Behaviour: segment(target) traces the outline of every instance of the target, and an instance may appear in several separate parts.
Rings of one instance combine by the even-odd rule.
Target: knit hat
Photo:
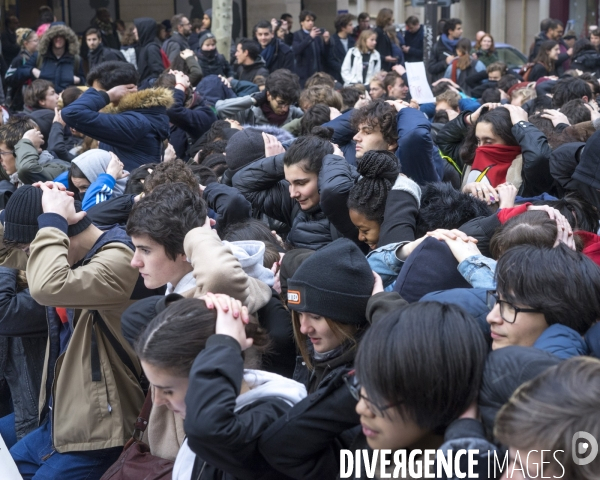
[[[206,14],[211,20],[212,22],[212,8],[210,8],[206,10],[205,9],[204,14]]]
[[[87,215],[77,223],[73,225],[69,225],[67,233],[68,237],[73,237],[81,233],[92,224],[91,220]],[[82,209],[82,203],[75,199],[74,204],[76,212],[80,212]]]
[[[372,271],[364,255],[355,243],[348,239],[341,238],[319,250],[304,261],[288,281],[288,308],[298,312],[308,312],[322,316],[343,324],[361,325],[366,323],[366,307],[374,286],[374,279]]]
[[[199,40],[199,42],[198,44],[200,49],[201,49],[204,42],[209,39],[215,39],[215,36],[210,32],[208,31],[202,35]]]
[[[4,239],[10,241],[21,243],[31,243],[34,239],[39,229],[38,224],[38,217],[44,213],[42,207],[42,197],[43,193],[41,189],[30,185],[26,185],[16,190],[10,198],[6,206],[4,220]],[[91,220],[86,216],[76,224],[68,226],[68,236],[72,237],[82,232],[92,224]],[[75,202],[75,209],[77,212],[81,211],[81,202],[76,200]]]
[[[24,185],[16,190],[9,199],[6,205],[4,223],[4,240],[26,244],[31,243],[35,237],[39,228],[37,219],[43,212],[41,199],[43,194],[41,189],[30,185]]]
[[[229,140],[226,147],[226,159],[228,168],[234,172],[259,159],[264,158],[265,152],[265,146],[263,137],[261,131],[253,128],[245,128],[232,136]]]

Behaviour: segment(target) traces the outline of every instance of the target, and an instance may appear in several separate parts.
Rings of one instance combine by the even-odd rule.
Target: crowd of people
[[[201,19],[178,14],[161,24],[148,17],[123,24],[101,8],[81,37],[44,7],[38,28],[20,28],[17,17],[9,17],[1,42],[6,68],[0,137],[0,434],[23,479],[341,479],[340,451],[407,453],[430,478],[465,478],[426,461],[423,451],[476,450],[478,478],[600,478],[600,463],[577,461],[581,431],[600,440],[600,187],[599,36],[564,35],[560,20],[543,20],[526,65],[518,72],[499,61],[491,34],[479,31],[475,43],[464,37],[461,19],[445,19],[426,63],[435,102],[420,104],[410,97],[405,64],[424,61],[423,28],[417,17],[408,17],[404,30],[396,28],[392,10],[336,17],[333,34],[321,27],[314,12],[302,10],[297,31],[291,14],[256,23],[251,38],[236,39],[228,55],[218,51],[208,9]],[[376,478],[390,478],[395,466],[379,461]],[[374,478],[359,461],[353,478]],[[466,454],[454,467],[467,471]],[[426,478],[406,471],[399,478]]]

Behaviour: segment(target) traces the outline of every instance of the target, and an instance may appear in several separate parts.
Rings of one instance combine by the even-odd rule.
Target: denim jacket
[[[402,246],[411,242],[405,241],[401,242],[393,243],[380,247],[374,250],[367,255],[367,260],[372,270],[379,274],[382,279],[385,291],[392,291],[396,280],[401,269],[404,263],[404,261],[398,259],[396,255],[396,250]]]
[[[496,286],[495,277],[496,261],[482,255],[473,255],[462,261],[458,266],[459,273],[470,283],[473,288],[479,288],[491,290],[495,290]]]

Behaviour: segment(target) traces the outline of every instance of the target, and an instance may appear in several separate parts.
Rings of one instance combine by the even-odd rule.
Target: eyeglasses
[[[487,307],[492,310],[498,302],[499,304],[500,314],[503,320],[511,324],[515,323],[517,314],[521,312],[526,313],[544,313],[537,309],[523,308],[517,307],[509,302],[500,299],[496,291],[487,291],[487,295],[486,299],[487,303]]]
[[[381,417],[385,417],[385,411],[393,407],[400,405],[403,402],[398,402],[385,406],[380,406],[374,403],[361,393],[361,386],[357,378],[353,372],[347,374],[343,376],[344,383],[349,390],[353,398],[359,403],[361,399],[366,402],[369,409],[376,415]]]
[[[14,155],[14,152],[12,151],[1,151],[0,149],[0,157],[5,154],[9,154]]]

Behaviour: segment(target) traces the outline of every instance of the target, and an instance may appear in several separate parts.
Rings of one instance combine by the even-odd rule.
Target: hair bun
[[[316,126],[314,127],[313,127],[310,133],[311,135],[316,136],[324,140],[329,141],[330,141],[333,136],[334,133],[334,129],[330,127]]]
[[[392,152],[384,150],[374,150],[366,152],[362,158],[357,163],[357,170],[359,174],[366,178],[373,179],[381,178],[392,179],[400,172],[398,161],[394,154]]]

